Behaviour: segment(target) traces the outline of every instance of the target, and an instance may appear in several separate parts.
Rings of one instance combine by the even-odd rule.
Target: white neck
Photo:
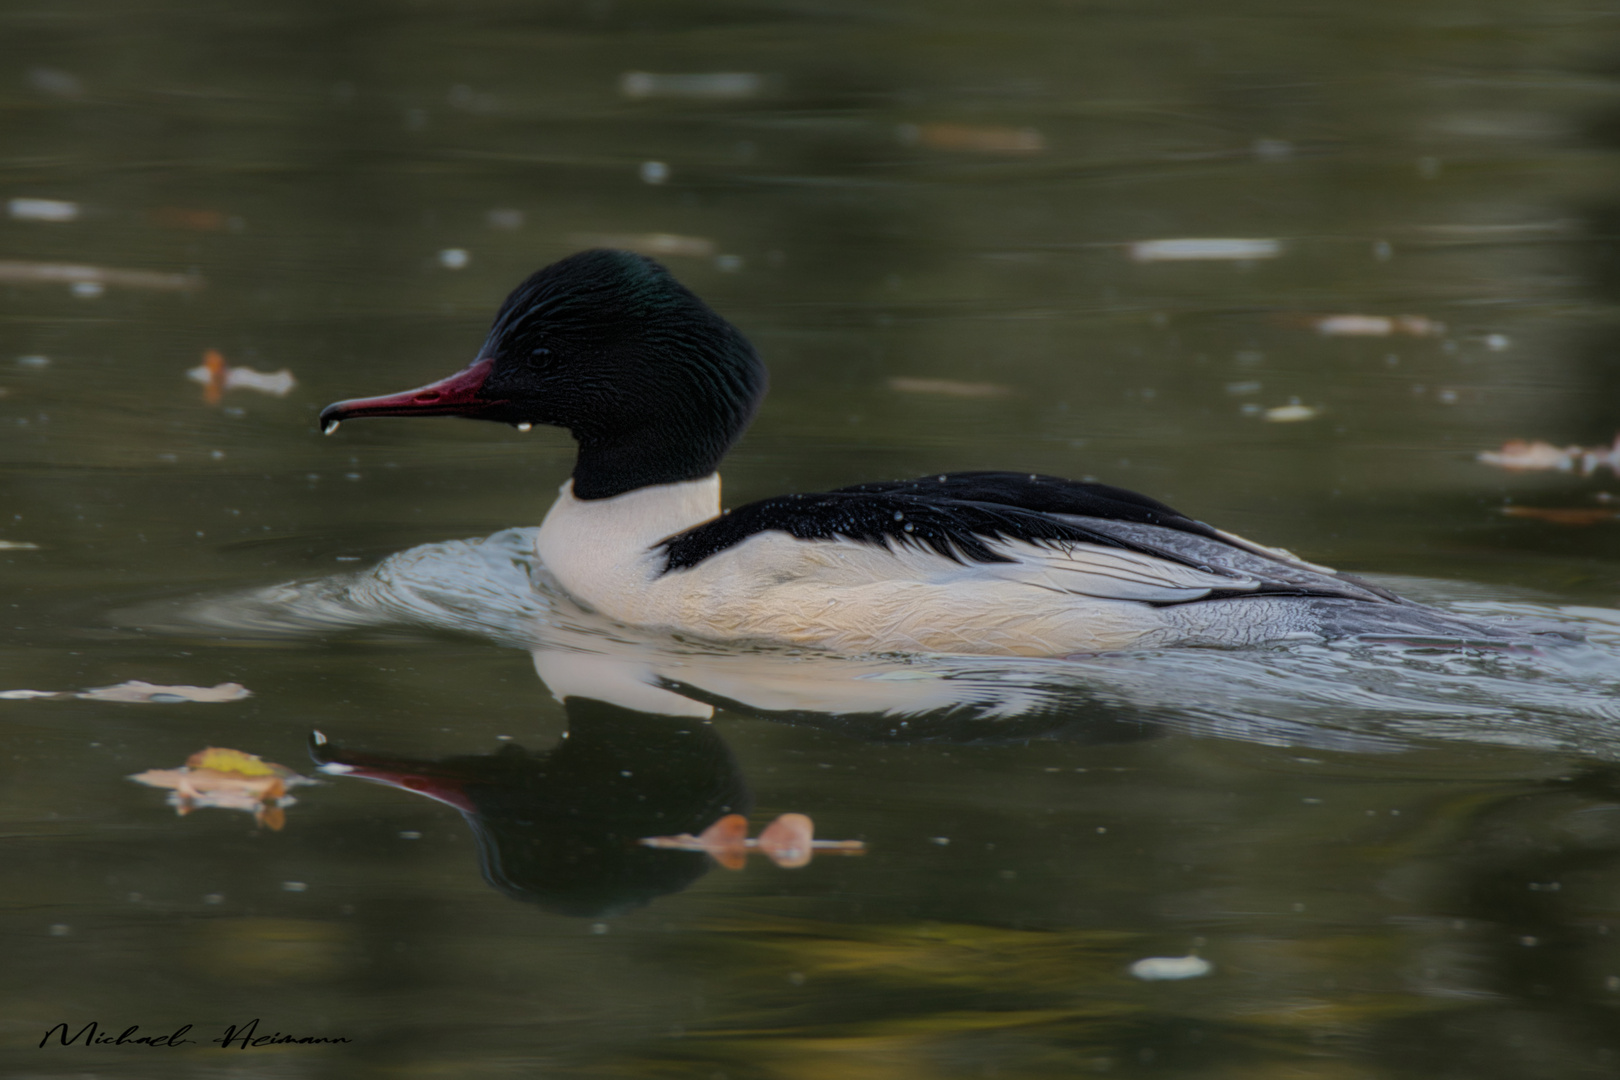
[[[661,540],[717,516],[720,511],[720,479],[717,472],[699,480],[644,487],[606,499],[584,500],[574,497],[571,480],[562,486],[558,498],[540,526],[535,549],[546,569],[568,593],[605,614],[630,621],[628,614],[636,609],[642,594],[663,568],[663,559],[654,546]]]

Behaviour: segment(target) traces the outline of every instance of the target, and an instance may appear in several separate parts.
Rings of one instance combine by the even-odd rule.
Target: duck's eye
[[[536,356],[550,356],[551,350],[546,347],[538,347],[531,350],[531,355]]]

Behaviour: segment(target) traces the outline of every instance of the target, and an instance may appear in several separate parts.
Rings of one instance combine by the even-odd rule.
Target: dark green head
[[[371,416],[453,415],[518,425],[546,424],[568,428],[580,446],[573,476],[576,497],[600,499],[647,486],[709,476],[749,423],[768,385],[764,367],[747,338],[651,259],[626,251],[592,250],[573,255],[534,273],[505,300],[476,361],[457,375],[406,393],[335,403],[321,413],[323,429],[330,430],[341,420]]]

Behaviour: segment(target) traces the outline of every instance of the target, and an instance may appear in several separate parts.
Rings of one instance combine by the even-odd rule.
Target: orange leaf
[[[746,818],[740,814],[730,814],[721,818],[703,831],[697,838],[703,849],[725,869],[740,870],[746,863],[746,840],[748,827]]]

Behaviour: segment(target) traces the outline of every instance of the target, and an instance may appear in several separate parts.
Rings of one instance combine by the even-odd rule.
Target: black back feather
[[[665,572],[690,568],[760,532],[781,531],[802,540],[844,538],[884,548],[911,546],[927,548],[952,561],[988,563],[1012,561],[988,548],[986,541],[1019,540],[1040,543],[1085,543],[1130,550],[1191,565],[1198,565],[1169,552],[1137,545],[1053,515],[1072,515],[1162,526],[1215,539],[1214,530],[1144,496],[1113,487],[1034,474],[970,471],[911,480],[864,484],[823,493],[781,496],[748,504],[661,542],[666,555]]]

